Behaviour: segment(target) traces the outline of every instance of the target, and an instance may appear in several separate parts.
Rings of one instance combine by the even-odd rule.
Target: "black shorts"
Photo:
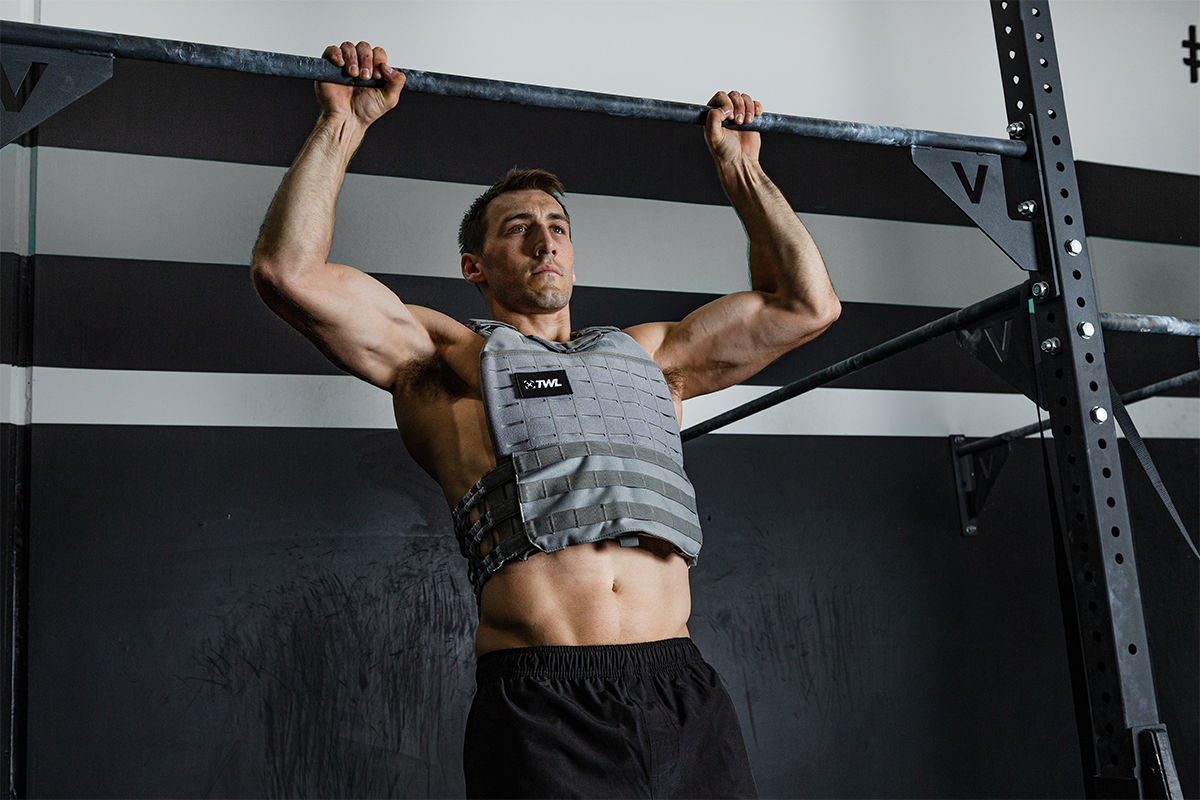
[[[721,797],[758,797],[735,710],[714,669],[705,662],[689,638],[639,644],[574,647],[538,647],[502,650],[481,656],[477,666],[477,689],[468,720],[464,748],[467,797]]]

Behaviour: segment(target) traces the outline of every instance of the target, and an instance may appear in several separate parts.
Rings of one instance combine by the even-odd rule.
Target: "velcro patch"
[[[568,379],[565,370],[550,370],[552,371],[517,373],[513,375],[517,395],[522,398],[534,398],[567,395],[571,394],[572,390]]]

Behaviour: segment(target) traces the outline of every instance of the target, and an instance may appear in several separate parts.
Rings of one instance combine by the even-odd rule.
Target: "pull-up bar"
[[[737,421],[907,350],[1017,304],[1022,299],[1026,286],[1022,284],[974,304],[958,310],[927,324],[835,364],[684,430],[681,434],[682,440],[687,441]]]
[[[342,69],[320,58],[13,22],[0,27],[0,43],[104,54],[126,58],[355,85],[378,86],[383,81],[362,81],[345,75]],[[619,116],[702,125],[708,110],[706,106],[443,74],[401,68],[406,77],[405,91],[506,102],[548,108],[604,113]],[[913,145],[986,153],[1019,158],[1029,152],[1025,142],[1020,141],[765,113],[748,126],[725,125],[729,127],[843,141],[907,147]]]

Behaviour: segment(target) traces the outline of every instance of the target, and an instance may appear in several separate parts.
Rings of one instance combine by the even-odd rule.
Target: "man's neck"
[[[554,312],[530,314],[509,311],[505,309],[489,309],[492,319],[512,326],[525,335],[538,337],[548,341],[565,342],[570,340],[571,329],[569,306]]]

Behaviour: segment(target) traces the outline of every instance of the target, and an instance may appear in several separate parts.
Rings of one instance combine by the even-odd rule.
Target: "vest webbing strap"
[[[650,504],[618,501],[576,509],[570,509],[526,521],[527,528],[536,536],[548,535],[564,530],[592,525],[607,521],[626,519],[654,522],[681,532],[694,539],[700,536],[699,526]]]
[[[630,444],[599,441],[582,441],[559,445],[553,445],[536,450],[512,454],[513,462],[519,474],[527,474],[544,467],[566,460],[592,455],[637,459],[667,469],[681,477],[687,478],[683,468],[668,456],[657,450]]]
[[[597,470],[527,483],[519,486],[519,495],[522,502],[539,501],[572,491],[608,487],[622,487],[648,490],[686,507],[695,513],[695,499],[677,486],[641,472],[614,470]]]

